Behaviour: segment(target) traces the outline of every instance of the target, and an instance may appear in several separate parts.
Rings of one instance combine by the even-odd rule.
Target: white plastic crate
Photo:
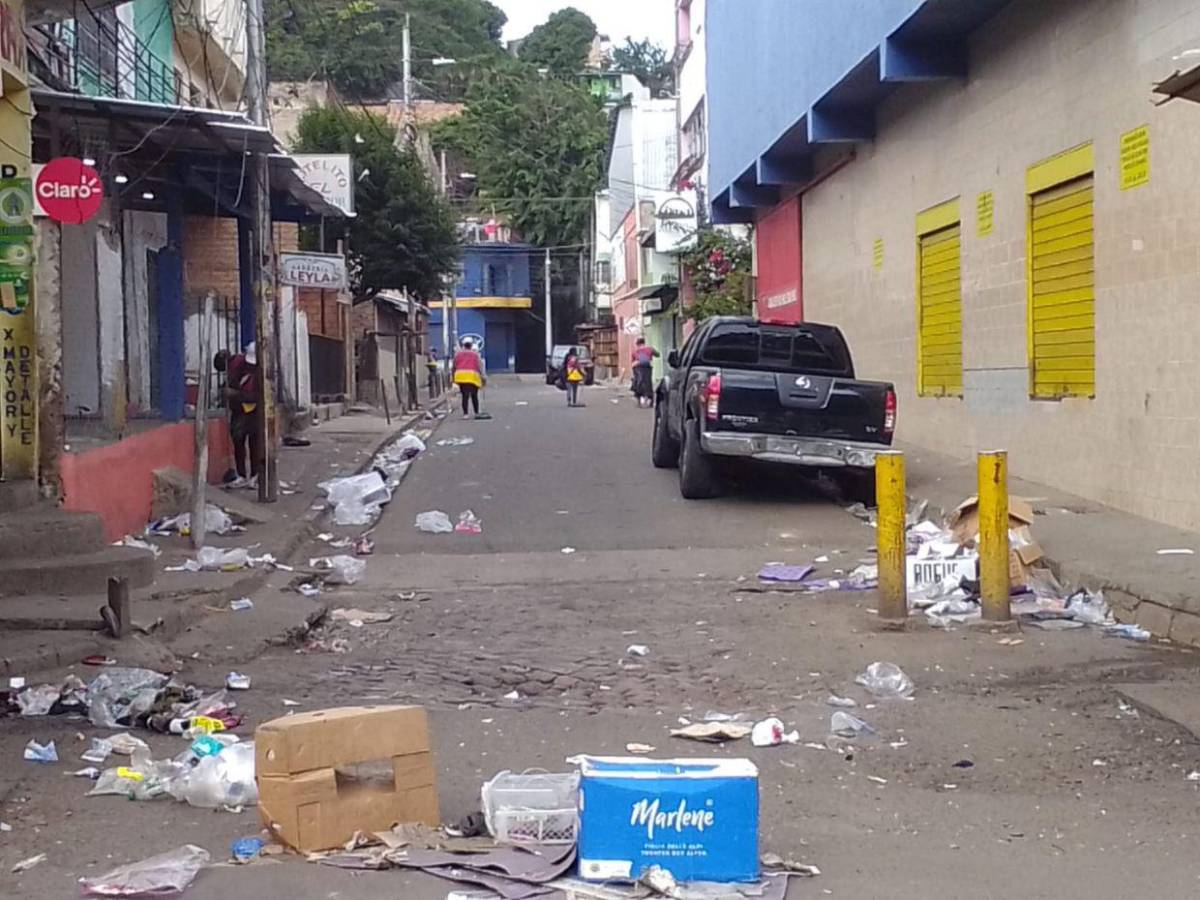
[[[577,841],[579,821],[578,812],[579,774],[530,771],[519,774],[504,770],[482,786],[482,805],[488,830],[499,841],[517,843],[572,844]]]

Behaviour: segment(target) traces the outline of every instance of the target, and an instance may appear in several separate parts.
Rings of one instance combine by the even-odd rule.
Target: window
[[[853,370],[844,340],[836,329],[800,326],[775,328],[746,323],[716,324],[703,348],[703,360],[706,364],[736,367],[853,377]]]
[[[1028,219],[1028,348],[1030,395],[1037,400],[1095,396],[1095,299],[1093,146],[1089,143],[1031,167],[1027,173]]]
[[[917,239],[918,393],[922,396],[945,397],[961,397],[963,392],[961,261],[961,227],[958,198],[922,212],[917,218]]]
[[[611,284],[612,264],[610,260],[598,260],[596,263],[596,273],[595,277],[598,286],[605,287],[609,287]]]

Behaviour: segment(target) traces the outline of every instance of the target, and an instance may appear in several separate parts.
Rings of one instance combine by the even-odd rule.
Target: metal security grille
[[[919,312],[919,393],[929,396],[963,396],[961,260],[961,225],[957,224],[919,236],[918,308]]]
[[[1091,397],[1095,396],[1095,288],[1093,194],[1093,177],[1089,175],[1032,195],[1030,208],[1031,308],[1030,312],[1032,381],[1034,398]]]

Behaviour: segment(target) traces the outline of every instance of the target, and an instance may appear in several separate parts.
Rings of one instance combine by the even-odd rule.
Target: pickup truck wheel
[[[875,469],[849,469],[842,472],[838,480],[841,492],[844,498],[851,502],[858,502],[869,508],[877,507]]]
[[[652,439],[652,461],[655,468],[665,469],[676,468],[679,464],[680,449],[678,443],[670,437],[668,423],[661,403],[656,403]]]
[[[679,459],[681,495],[686,499],[711,499],[720,493],[720,484],[714,460],[703,452],[700,443],[700,424],[694,419],[685,423],[682,449]]]

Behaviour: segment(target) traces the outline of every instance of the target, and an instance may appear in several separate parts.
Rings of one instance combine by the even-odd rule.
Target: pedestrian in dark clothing
[[[259,383],[260,371],[257,363],[256,346],[252,341],[243,354],[230,355],[226,350],[219,351],[214,360],[214,368],[227,374],[224,396],[229,409],[229,425],[237,478],[226,486],[230,488],[255,488],[262,468],[262,418],[259,406]]]
[[[568,351],[563,364],[563,378],[567,389],[568,407],[583,406],[578,401],[579,389],[586,379],[586,375],[580,362],[579,351],[577,347],[571,347]]]
[[[632,390],[638,401],[639,408],[653,405],[653,378],[652,374],[653,360],[661,355],[658,350],[648,345],[643,337],[638,337],[632,356]]]

